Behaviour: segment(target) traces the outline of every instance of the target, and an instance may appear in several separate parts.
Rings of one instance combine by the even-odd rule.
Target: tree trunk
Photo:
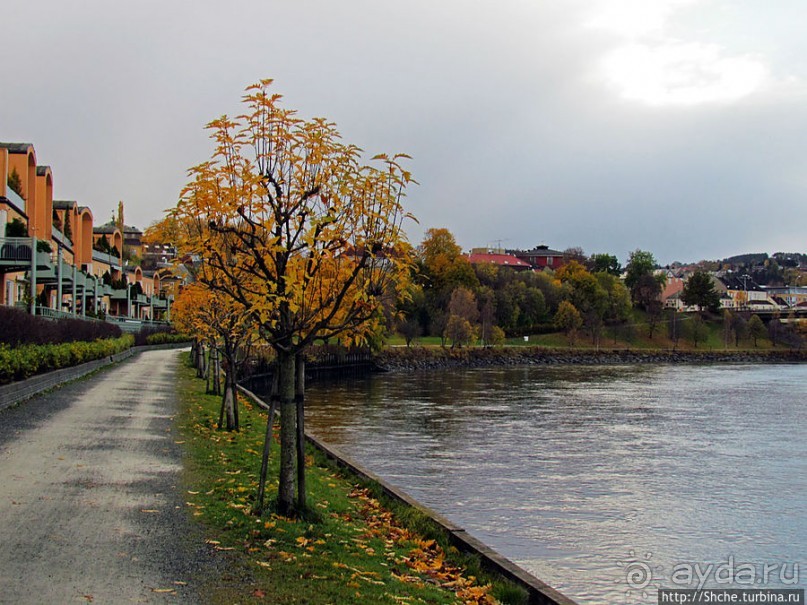
[[[273,427],[275,414],[278,406],[279,394],[279,377],[278,364],[275,365],[270,396],[270,408],[267,421],[264,444],[262,455],[260,476],[259,477],[259,484],[256,513],[258,514],[263,513],[265,497],[265,488],[268,472],[268,463],[270,454],[273,435]]]
[[[196,365],[197,373],[197,378],[204,378],[205,353],[205,349],[204,344],[200,342],[197,349]]]
[[[297,427],[297,509],[302,512],[306,509],[305,446],[304,402],[305,398],[305,358],[303,354],[296,355],[296,387],[295,396]]]
[[[209,354],[209,358],[207,366],[205,369],[206,393],[210,394],[214,392],[211,387],[211,374],[210,367],[213,362],[213,358],[214,354],[217,349],[214,344],[210,349]]]
[[[220,359],[220,355],[219,350],[217,347],[214,351],[214,358],[212,370],[213,376],[213,384],[212,388],[215,395],[221,395],[222,393],[220,371],[221,373]]]
[[[281,421],[280,433],[281,437],[280,467],[278,493],[278,512],[283,515],[288,515],[294,512],[294,498],[296,422],[295,397],[295,355],[285,351],[278,351],[279,383],[279,390]]]
[[[237,385],[234,364],[227,362],[225,370],[225,383],[219,420],[219,429],[223,428],[224,422],[226,418],[226,430],[231,431],[238,431],[239,427],[237,409]]]

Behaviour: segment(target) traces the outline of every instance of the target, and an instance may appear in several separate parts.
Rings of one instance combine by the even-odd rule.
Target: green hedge
[[[169,344],[188,343],[194,340],[190,336],[183,334],[171,332],[156,332],[158,333],[149,334],[146,338],[146,344],[151,345]]]
[[[118,338],[97,340],[91,342],[81,341],[57,344],[35,345],[24,345],[12,348],[5,345],[0,345],[0,384],[26,379],[34,375],[62,368],[69,367],[115,354],[130,348],[134,343],[134,336],[127,334]]]

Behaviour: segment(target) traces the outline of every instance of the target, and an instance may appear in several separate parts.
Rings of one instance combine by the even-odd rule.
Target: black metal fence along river
[[[655,365],[506,367],[381,374],[355,380],[312,384],[308,394],[308,425],[316,434],[458,524],[530,572],[581,603],[656,602],[656,588],[695,588],[701,576],[707,585],[742,587],[753,570],[758,586],[803,587],[798,564],[805,562],[807,481],[807,364]]]

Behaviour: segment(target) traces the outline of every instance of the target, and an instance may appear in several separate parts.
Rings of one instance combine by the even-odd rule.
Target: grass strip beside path
[[[307,479],[311,512],[303,519],[290,519],[267,511],[261,518],[252,514],[265,427],[265,413],[240,397],[241,433],[228,433],[215,429],[221,398],[205,394],[205,382],[196,378],[193,369],[183,364],[180,368],[179,389],[182,406],[178,421],[186,456],[185,497],[192,516],[204,525],[208,544],[222,556],[221,577],[205,578],[202,593],[214,604],[267,603],[343,604],[347,603],[432,604],[465,603],[526,602],[526,592],[504,580],[486,578],[478,569],[478,562],[457,552],[419,513],[381,500],[380,491],[345,474],[309,448]],[[270,478],[277,477],[279,446],[275,440],[270,463]],[[276,498],[276,484],[270,483],[266,492],[270,499]]]

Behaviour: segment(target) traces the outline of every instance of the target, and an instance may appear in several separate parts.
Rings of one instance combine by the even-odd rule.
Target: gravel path
[[[143,352],[126,362],[0,413],[0,603],[200,603],[195,584],[211,563],[200,531],[187,518],[180,485],[181,453],[171,426],[176,404],[175,373],[180,357],[176,350]]]

